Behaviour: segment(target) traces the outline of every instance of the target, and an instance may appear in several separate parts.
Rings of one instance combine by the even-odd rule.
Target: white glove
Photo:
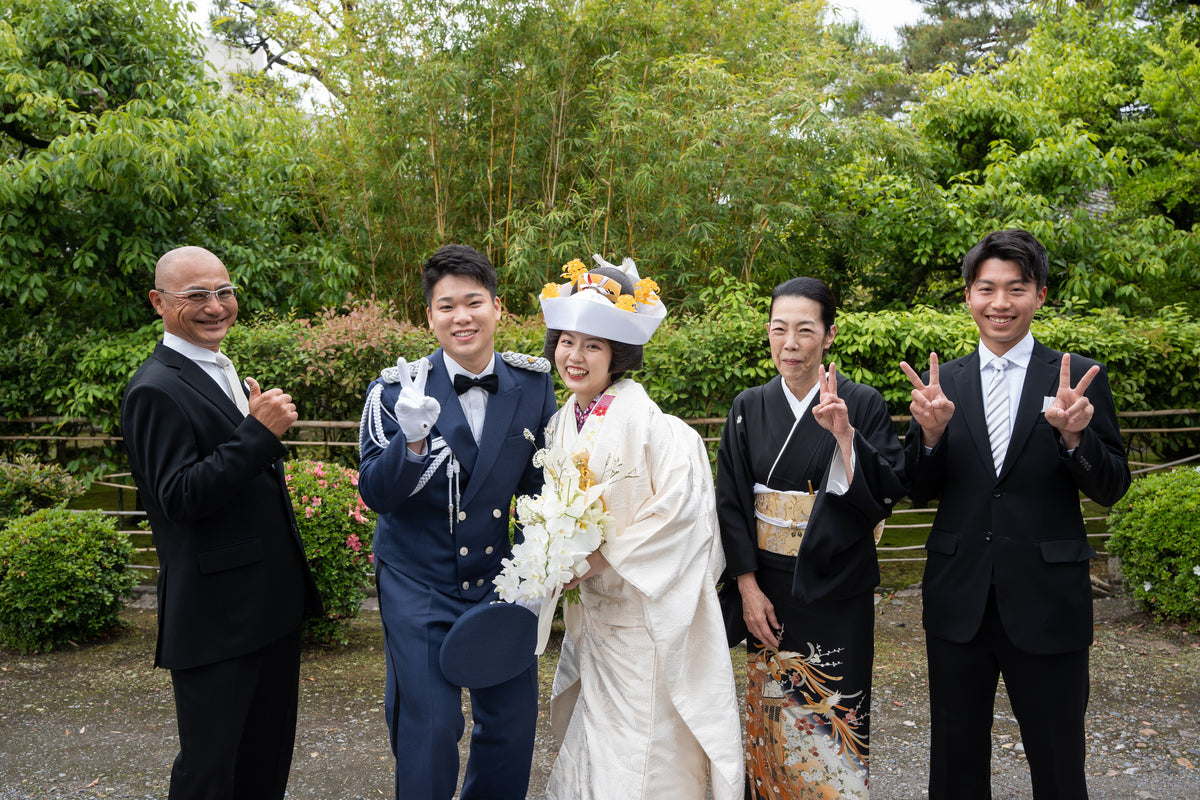
[[[403,358],[397,360],[401,389],[394,407],[394,414],[401,430],[409,443],[419,442],[428,437],[440,414],[440,405],[437,400],[424,394],[427,377],[431,364],[427,359],[423,358],[416,362],[418,368],[415,382],[410,375],[408,366]]]

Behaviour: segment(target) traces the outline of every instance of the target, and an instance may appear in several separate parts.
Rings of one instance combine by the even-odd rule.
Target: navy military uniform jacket
[[[437,399],[442,409],[420,458],[412,454],[391,412],[401,389],[398,380],[382,377],[371,384],[368,397],[380,387],[380,427],[390,444],[386,448],[364,433],[360,443],[360,492],[367,505],[380,514],[373,543],[376,558],[413,579],[442,593],[470,601],[481,601],[493,592],[493,580],[501,569],[501,559],[510,556],[509,512],[515,494],[535,494],[541,489],[542,471],[531,464],[534,448],[542,446],[545,425],[557,408],[546,360],[511,353],[494,361],[500,388],[488,398],[480,445],[476,444],[446,368],[441,348],[428,357],[431,364],[424,393]],[[526,429],[536,437],[536,445],[525,436]],[[443,454],[442,447],[448,447],[452,455]]]

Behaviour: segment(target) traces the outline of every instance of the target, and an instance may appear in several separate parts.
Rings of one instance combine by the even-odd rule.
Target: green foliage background
[[[925,24],[905,29],[900,50],[870,43],[856,27],[829,20],[821,0],[719,0],[521,3],[510,0],[379,0],[351,5],[324,0],[218,0],[212,22],[221,38],[265,51],[272,68],[235,77],[231,92],[204,73],[196,30],[169,0],[3,0],[0,24],[0,337],[0,417],[85,417],[112,431],[121,389],[162,332],[146,301],[157,256],[178,244],[202,244],[222,257],[242,291],[241,318],[226,347],[248,373],[294,392],[305,418],[354,419],[364,386],[384,364],[431,349],[419,286],[419,264],[442,243],[462,240],[487,252],[499,270],[506,318],[501,348],[540,351],[535,298],[566,260],[598,251],[613,260],[630,255],[661,287],[673,316],[650,349],[644,380],[666,408],[685,416],[722,416],[733,393],[770,375],[757,312],[774,283],[801,273],[821,277],[834,287],[844,313],[836,355],[851,376],[879,385],[898,414],[908,394],[895,362],[963,352],[975,337],[961,310],[960,256],[990,229],[1021,225],[1040,237],[1052,255],[1050,306],[1035,330],[1044,340],[1108,362],[1122,409],[1195,406],[1195,317],[1200,301],[1200,7],[1170,0],[1037,4],[1010,18],[975,0],[930,0]],[[928,43],[951,39],[965,46],[951,51]]]
[[[117,531],[113,521],[97,512],[74,512],[61,508],[46,508],[10,522],[0,533],[0,642],[23,652],[47,651],[72,642],[79,643],[120,627],[119,614],[134,585],[134,572],[125,567],[132,559],[133,549],[126,534]]]
[[[265,387],[280,386],[293,395],[302,419],[359,420],[367,385],[399,356],[411,360],[427,354],[438,346],[430,331],[398,319],[385,305],[365,300],[313,318],[267,318],[232,328],[225,347],[243,374],[255,378]],[[750,285],[726,282],[705,314],[670,313],[645,350],[645,367],[633,374],[665,411],[687,418],[724,417],[736,393],[774,376],[766,336],[768,298],[757,296]],[[1045,310],[1034,320],[1033,333],[1046,345],[1106,362],[1118,411],[1200,407],[1200,323],[1175,306],[1144,317],[1129,317],[1107,310],[1072,316]],[[950,311],[916,308],[911,310],[842,312],[837,316],[837,337],[829,356],[848,377],[880,389],[893,414],[907,414],[910,386],[898,367],[901,359],[921,367],[933,350],[945,361],[971,352],[978,343],[978,331],[964,307]],[[106,357],[90,359],[88,401],[74,406],[80,415],[113,430],[118,422],[117,403],[126,382],[162,333],[151,331],[104,345]],[[541,354],[545,328],[539,317],[504,316],[497,332],[497,349]]]
[[[1151,475],[1134,482],[1129,492],[1112,510],[1109,525],[1112,533],[1107,545],[1109,552],[1121,558],[1125,583],[1135,597],[1159,619],[1183,622],[1193,630],[1200,630],[1200,537],[1196,536],[1196,521],[1200,514],[1200,468],[1190,467]]]
[[[12,462],[0,461],[0,529],[11,520],[41,509],[63,506],[84,492],[83,482],[77,479],[59,465],[40,463],[31,456],[18,454]]]
[[[373,579],[371,548],[376,516],[362,501],[357,489],[357,471],[336,464],[307,460],[289,460],[286,465],[286,482],[305,548],[305,553],[326,612],[324,617],[304,621],[305,639],[324,646],[348,643],[350,621],[359,615],[366,591]]]

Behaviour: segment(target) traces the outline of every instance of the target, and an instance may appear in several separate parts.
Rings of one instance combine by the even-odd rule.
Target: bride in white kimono
[[[561,745],[545,795],[556,800],[571,798],[704,800],[710,780],[713,800],[733,800],[743,795],[743,777],[739,719],[731,663],[714,585],[725,564],[716,519],[712,472],[699,434],[678,419],[661,412],[638,383],[620,376],[641,364],[641,348],[664,315],[651,281],[638,283],[631,259],[617,269],[596,256],[601,267],[588,273],[576,260],[569,286],[548,286],[542,301],[548,328],[545,351],[573,396],[547,426],[547,444],[586,455],[590,469],[599,476],[615,465],[632,476],[616,481],[602,496],[615,521],[615,531],[588,560],[590,569],[570,585],[580,589],[580,602],[565,606],[566,634],[551,696],[552,728]]]

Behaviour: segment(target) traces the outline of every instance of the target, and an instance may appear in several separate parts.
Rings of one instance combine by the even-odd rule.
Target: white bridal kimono
[[[603,497],[616,522],[614,534],[599,548],[612,566],[579,585],[581,602],[566,606],[566,633],[553,687],[552,726],[561,747],[548,781],[548,799],[593,798],[600,800],[704,800],[709,773],[714,800],[737,800],[743,793],[742,746],[732,667],[714,585],[725,564],[718,531],[710,465],[700,436],[679,419],[662,413],[637,382],[622,380],[608,390],[614,395],[608,408],[598,407],[577,433],[573,399],[549,423],[547,441],[572,452],[588,451],[590,468],[599,478],[615,469],[635,476],[616,481]]]

